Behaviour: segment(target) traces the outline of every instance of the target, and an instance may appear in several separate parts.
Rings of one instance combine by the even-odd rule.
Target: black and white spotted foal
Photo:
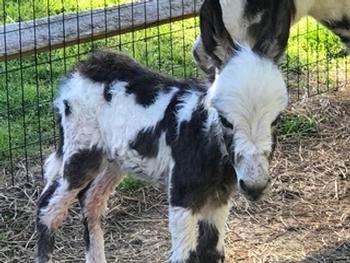
[[[168,194],[169,206],[169,225],[172,247],[169,261],[173,263],[192,262],[224,262],[224,225],[230,209],[230,198],[236,187],[250,199],[257,199],[263,192],[269,181],[268,173],[269,157],[272,151],[272,138],[271,125],[287,103],[287,91],[281,74],[270,60],[260,57],[247,48],[241,47],[234,57],[227,62],[210,88],[198,83],[171,79],[142,67],[127,56],[106,51],[97,52],[86,61],[81,63],[61,82],[59,95],[54,104],[58,111],[61,140],[59,149],[46,160],[45,175],[47,183],[38,203],[37,222],[38,238],[37,263],[50,262],[54,247],[54,234],[64,221],[69,207],[77,197],[82,209],[83,222],[85,227],[86,262],[106,263],[101,219],[109,196],[127,172],[147,181],[164,185]]]

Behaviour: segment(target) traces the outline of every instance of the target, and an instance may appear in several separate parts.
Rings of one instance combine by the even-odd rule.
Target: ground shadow
[[[279,261],[276,263],[332,263],[350,263],[350,238],[349,240],[345,240],[337,243],[331,246],[327,246],[318,251],[311,255],[300,261]]]

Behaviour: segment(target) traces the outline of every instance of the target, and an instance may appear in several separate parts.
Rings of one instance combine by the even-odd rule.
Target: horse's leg
[[[193,214],[192,210],[190,209],[179,207],[169,206],[169,226],[171,234],[172,246],[171,254],[170,259],[170,263],[191,263],[198,262],[196,256],[195,252],[197,244],[197,233],[196,229],[198,221],[197,219],[197,215]]]
[[[203,209],[200,214],[199,225],[198,243],[196,251],[200,263],[208,262],[215,263],[224,262],[224,246],[225,224],[227,218],[229,213],[230,208],[230,204],[226,204],[219,207],[211,207],[207,209]]]
[[[53,174],[45,174],[45,178],[51,178],[51,180],[45,188],[38,202],[37,215],[37,225],[38,237],[36,262],[41,263],[50,262],[51,257],[54,247],[54,232],[62,225],[67,213],[69,207],[75,199],[77,195],[98,173],[103,160],[102,152],[94,148],[91,149],[77,150],[67,158],[62,157],[56,158],[51,158],[50,157],[45,170]]]
[[[80,192],[78,196],[82,211],[84,230],[84,236],[86,248],[86,263],[106,263],[104,248],[103,230],[101,225],[102,218],[107,207],[107,202],[110,195],[112,193],[123,177],[121,172],[118,167],[111,163],[109,163],[107,168],[98,175],[84,190]]]

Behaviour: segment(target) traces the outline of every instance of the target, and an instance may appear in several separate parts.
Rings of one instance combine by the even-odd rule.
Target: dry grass
[[[316,130],[302,136],[295,134],[280,136],[276,154],[272,167],[273,184],[270,191],[261,202],[250,203],[240,196],[234,197],[234,205],[227,226],[226,250],[227,262],[350,262],[350,172],[350,90],[344,90],[336,93],[316,97],[297,104],[285,115],[284,120],[299,115],[312,117],[316,122]],[[167,209],[164,193],[149,187],[144,187],[132,193],[114,193],[109,203],[110,209],[106,218],[106,250],[108,262],[165,262],[167,257],[169,242],[167,227]],[[6,186],[6,180],[2,179],[0,191],[0,262],[31,262],[34,254],[35,234],[35,203],[41,188],[38,173],[32,173],[30,183],[19,184],[15,187]],[[56,262],[83,262],[83,254],[82,227],[80,223],[79,208],[74,206],[62,230],[58,232],[55,256]],[[17,177],[23,176],[19,170]]]

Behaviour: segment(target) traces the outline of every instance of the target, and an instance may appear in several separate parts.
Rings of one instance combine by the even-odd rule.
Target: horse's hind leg
[[[84,236],[86,247],[86,263],[106,263],[104,248],[103,230],[101,225],[102,218],[107,207],[108,196],[113,192],[115,188],[120,182],[123,177],[118,167],[111,163],[109,163],[107,168],[103,171],[83,190],[78,195],[79,200],[82,210],[84,229]]]
[[[41,263],[50,262],[51,257],[54,247],[54,232],[62,225],[67,213],[69,207],[76,197],[79,192],[95,177],[98,172],[102,162],[102,152],[93,148],[92,149],[80,150],[72,155],[64,162],[61,157],[57,157],[56,154],[51,155],[46,166],[46,171],[53,174],[46,174],[46,178],[50,179],[41,196],[38,203],[37,214],[37,227],[38,237],[36,262]]]

